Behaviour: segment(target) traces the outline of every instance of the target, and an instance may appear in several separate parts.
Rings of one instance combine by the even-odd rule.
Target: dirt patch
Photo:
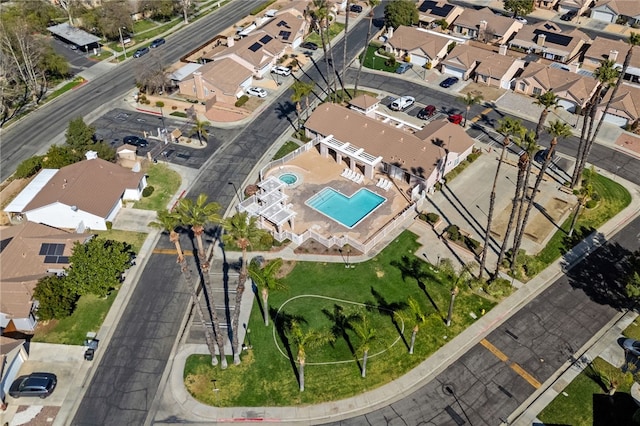
[[[466,87],[460,90],[461,95],[465,95],[467,93],[478,94],[482,94],[484,102],[493,102],[495,101],[507,91],[507,90],[496,87],[479,84],[475,82],[470,82]]]
[[[615,143],[616,145],[624,148],[634,152],[640,155],[640,137],[639,137],[626,133],[621,134]]]
[[[568,201],[554,198],[545,203],[542,210],[536,210],[534,215],[527,225],[525,234],[532,240],[540,244],[548,235],[556,230],[561,224],[562,218],[572,206]]]
[[[296,261],[292,261],[286,260],[287,261],[283,261],[282,265],[279,271],[278,270],[277,278],[283,278],[287,276],[294,268],[296,265]]]
[[[313,239],[309,239],[294,249],[294,253],[299,254],[305,254],[328,255],[339,256],[346,255],[346,251],[340,247],[334,245],[334,246],[328,248],[321,244],[317,241]],[[348,256],[358,256],[363,254],[361,252],[353,248],[351,248]]]

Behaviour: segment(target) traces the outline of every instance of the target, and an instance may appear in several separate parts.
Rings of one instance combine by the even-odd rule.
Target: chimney
[[[574,62],[568,65],[569,71],[573,73],[577,73],[579,69],[579,64],[576,62]]]
[[[227,47],[233,47],[235,42],[234,37],[227,37]]]
[[[204,86],[201,72],[196,71],[193,74],[195,90],[195,95],[197,99],[203,99],[205,98],[204,93]]]
[[[486,30],[487,26],[487,21],[483,20],[481,20],[479,24],[479,29],[482,30]]]
[[[541,34],[538,34],[536,43],[540,46],[544,46],[546,38],[546,36],[547,35],[539,33]]]
[[[609,53],[608,59],[615,62],[617,60],[618,54],[619,52],[616,50],[611,50]]]
[[[96,151],[87,151],[85,154],[86,159],[88,160],[97,159],[98,157],[98,155]]]
[[[506,56],[508,48],[508,46],[504,44],[503,44],[499,46],[499,52],[497,52],[501,55]]]

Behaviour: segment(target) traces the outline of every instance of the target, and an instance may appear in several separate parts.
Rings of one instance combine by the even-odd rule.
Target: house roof
[[[524,48],[538,48],[543,47],[538,44],[540,35],[545,35],[544,47],[549,51],[554,53],[567,54],[573,51],[578,45],[591,40],[587,34],[575,28],[568,31],[562,28],[557,23],[546,21],[535,25],[526,25],[517,33],[515,37],[510,43]]]
[[[77,241],[84,242],[92,235],[69,232],[45,225],[30,222],[26,222],[20,225],[7,227],[0,229],[0,283],[0,311],[20,319],[29,315],[33,292],[38,280],[46,275],[49,269],[61,269],[69,265],[68,258],[72,253],[73,244]]]
[[[365,94],[363,94],[349,101],[349,105],[365,110],[370,107],[379,104],[380,100],[375,97]]]
[[[70,206],[75,206],[79,209],[105,218],[113,207],[117,200],[121,198],[125,190],[137,188],[144,175],[99,158],[77,162],[59,169],[46,183],[41,189],[25,206],[21,212],[29,211],[55,203],[60,203]]]
[[[499,78],[504,75],[517,59],[509,56],[503,55],[484,49],[464,44],[466,45],[456,45],[443,62],[444,65],[461,69],[468,70],[474,67],[474,64],[479,64],[475,70],[476,73],[493,77]]]
[[[99,43],[101,39],[98,37],[79,28],[71,26],[66,22],[64,23],[58,24],[47,28],[51,33],[71,42],[78,46],[87,46],[95,43]]]
[[[208,62],[196,71],[201,73],[204,80],[220,90],[225,94],[230,95],[235,95],[239,89],[240,84],[252,76],[252,72],[234,60],[229,58],[223,58],[212,62]],[[188,77],[193,79],[193,73]]]
[[[533,62],[526,67],[519,79],[531,79],[536,81],[538,85],[546,91],[551,90],[557,95],[562,98],[570,97],[577,102],[589,98],[598,84],[594,78],[537,63]]]
[[[432,0],[424,0],[418,7],[418,11],[420,15],[422,20],[433,21],[435,20],[446,19],[454,12],[460,9],[460,7],[449,3],[445,0],[436,1]]]
[[[512,18],[495,14],[490,8],[485,7],[478,10],[470,8],[465,9],[455,20],[453,25],[471,29],[479,29],[481,20],[487,22],[487,27],[495,36],[503,36],[515,25],[518,30],[524,25]]]
[[[614,50],[619,52],[615,62],[619,64],[623,63],[627,52],[629,48],[629,44],[622,40],[613,40],[597,36],[593,41],[585,53],[585,57],[592,58],[601,61],[609,58],[610,52]],[[630,65],[634,67],[640,68],[640,46],[634,46]]]
[[[290,44],[299,37],[304,36],[306,26],[306,22],[301,15],[297,16],[290,12],[284,12],[276,15],[276,17],[262,27],[261,29],[284,43]]]
[[[509,56],[503,55],[493,52],[490,54],[483,58],[479,59],[480,63],[475,70],[476,74],[488,76],[492,78],[500,79],[507,74],[508,70],[512,67],[515,62],[519,62],[522,69],[524,61]],[[508,78],[514,77],[511,74]]]
[[[306,122],[305,127],[312,131],[325,136],[332,135],[337,139],[364,149],[369,154],[383,157],[385,162],[396,165],[411,174],[428,177],[436,167],[438,161],[442,156],[442,149],[432,142],[437,139],[446,141],[445,148],[452,136],[450,146],[459,149],[463,146],[473,146],[473,140],[464,132],[460,126],[456,126],[444,120],[430,123],[420,133],[412,134],[339,105],[330,103],[324,103],[317,107]],[[453,148],[449,151],[454,152]]]
[[[177,81],[182,81],[189,76],[198,69],[204,65],[197,63],[188,63],[170,74],[169,79]]]
[[[415,133],[415,136],[422,140],[441,146],[450,152],[455,153],[461,153],[465,151],[470,147],[474,145],[473,139],[467,134],[462,126],[450,123],[446,118],[442,120],[435,120],[430,122],[419,131]]]
[[[632,85],[623,84],[616,96],[611,102],[610,108],[624,111],[629,117],[633,121],[637,120],[640,116],[640,88]],[[611,97],[612,91],[609,91],[602,101],[599,107],[603,108]]]
[[[233,43],[235,44],[221,52],[217,53],[211,57],[203,56],[208,59],[218,60],[231,55],[235,55],[244,60],[254,67],[259,68],[272,61],[274,57],[279,56],[284,50],[286,46],[282,42],[266,32],[261,31],[256,31],[245,37]]]
[[[638,17],[640,14],[640,3],[636,0],[605,0],[598,3],[593,9],[607,7],[617,14],[632,17]]]
[[[419,28],[403,26],[399,26],[393,33],[393,35],[387,42],[392,48],[402,50],[409,52],[421,51],[429,58],[435,58],[446,46],[452,42],[450,38],[439,36]]]

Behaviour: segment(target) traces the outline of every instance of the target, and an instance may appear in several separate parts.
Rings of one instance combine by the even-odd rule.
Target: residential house
[[[594,70],[598,68],[603,60],[613,60],[621,70],[630,45],[622,40],[613,40],[597,36],[585,52],[582,67],[589,70]],[[624,79],[634,83],[640,83],[640,46],[634,46],[631,60],[625,74]]]
[[[231,58],[225,57],[206,63],[178,83],[179,93],[186,97],[206,102],[207,108],[217,102],[229,104],[234,104],[238,98],[242,96],[245,89],[251,86],[253,79],[253,72]]]
[[[455,20],[465,9],[460,6],[452,4],[445,0],[425,0],[418,5],[419,23],[424,26],[431,27],[437,26],[437,22],[442,20],[446,21],[448,25],[451,25]]]
[[[625,23],[632,25],[640,23],[640,2],[636,0],[599,0],[595,6],[591,8],[591,12],[590,17],[596,20],[603,21],[609,23]]]
[[[629,125],[637,125],[640,115],[640,87],[623,84],[613,100],[604,118],[605,122],[621,127]],[[608,91],[602,101],[598,106],[597,111],[596,118],[600,119],[604,112],[607,103],[611,97],[612,91]]]
[[[537,25],[527,25],[523,27],[509,43],[509,47],[520,49],[529,53],[535,53],[541,55],[543,58],[559,62],[567,63],[572,61],[578,56],[583,45],[591,41],[588,35],[582,31],[574,28],[570,30],[563,29],[558,24],[547,21],[542,22]]]
[[[6,397],[11,385],[16,378],[21,367],[28,358],[28,354],[25,347],[25,339],[14,339],[4,336],[0,336],[0,409],[6,408]]]
[[[253,32],[240,40],[232,38],[228,38],[227,43],[227,49],[221,52],[206,54],[202,57],[203,61],[207,62],[219,60],[226,58],[232,59],[247,69],[251,71],[254,77],[261,78],[268,74],[279,58],[284,54],[287,47],[282,41],[267,33],[261,30]]]
[[[0,230],[0,261],[2,265],[0,272],[0,326],[3,334],[14,332],[33,333],[37,322],[36,313],[38,304],[33,299],[33,293],[37,283],[41,278],[54,273],[62,273],[63,269],[69,266],[69,257],[72,253],[72,249],[75,242],[84,243],[90,239],[92,235],[81,233],[74,233],[32,222],[24,222],[18,225],[6,227]]]
[[[422,191],[430,191],[438,181],[472,152],[474,141],[461,126],[455,125],[445,120],[434,120],[417,133],[411,133],[351,109],[333,103],[324,103],[317,107],[305,123],[305,131],[309,137],[333,135],[330,142],[320,142],[319,150],[322,156],[334,158],[338,162],[344,162],[353,170],[358,170],[366,177],[372,179],[375,172],[383,173],[395,179],[406,182],[413,186],[419,185]]]
[[[4,210],[13,217],[64,229],[76,229],[82,231],[86,229],[107,230],[107,222],[112,222],[121,208],[125,200],[138,200],[142,198],[142,191],[147,185],[145,174],[139,171],[136,172],[99,158],[95,152],[89,151],[87,155],[87,159],[58,169],[42,169]]]
[[[558,3],[559,0],[534,0],[534,7],[537,8],[545,9],[550,10],[554,9]]]
[[[572,11],[576,13],[576,16],[580,16],[584,13],[588,11],[590,7],[594,2],[594,0],[560,0],[558,4],[558,12],[563,13],[572,12]]]
[[[504,44],[517,32],[523,27],[522,23],[512,18],[495,14],[491,9],[485,7],[478,10],[470,8],[465,9],[452,24],[450,28],[454,34],[489,43]]]
[[[473,78],[478,82],[493,86],[509,89],[512,81],[517,72],[524,67],[524,61],[506,55],[507,51],[506,46],[501,46],[499,53],[492,51],[468,45],[457,45],[449,54],[445,60],[441,62],[441,69],[442,73],[454,76],[464,80]]]
[[[549,66],[534,62],[530,62],[526,67],[520,77],[516,79],[514,91],[518,93],[522,93],[531,96],[538,96],[549,91],[553,91],[559,99],[559,105],[568,111],[575,112],[577,108],[584,108],[596,91],[598,87],[598,83],[594,78],[566,70],[557,67]]]
[[[419,66],[424,66],[428,64],[432,67],[438,64],[440,60],[446,56],[449,45],[459,42],[464,42],[464,40],[450,37],[436,32],[414,27],[401,26],[394,30],[389,30],[389,37],[385,45],[385,49],[396,57]]]
[[[286,12],[282,13],[278,13],[273,19],[263,26],[260,29],[274,38],[281,41],[283,44],[291,46],[291,48],[296,48],[303,42],[307,29],[307,20],[300,14],[297,15],[290,12]]]

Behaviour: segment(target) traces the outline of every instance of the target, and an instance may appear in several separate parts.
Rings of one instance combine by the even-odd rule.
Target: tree
[[[353,330],[359,339],[359,350],[361,350],[363,354],[363,359],[361,377],[366,377],[366,371],[367,367],[368,355],[370,348],[371,342],[377,338],[377,332],[372,326],[369,316],[364,312],[360,312],[357,321],[353,322],[352,326]]]
[[[191,0],[180,0],[180,4],[182,8],[184,23],[187,24],[189,23],[188,18],[188,14],[190,11],[192,5]]]
[[[345,23],[343,45],[343,58],[342,69],[340,77],[341,84],[343,92],[343,96],[346,93],[344,85],[344,80],[346,72],[347,60],[347,46],[349,30],[349,22],[350,14],[351,0],[346,0],[345,11]]]
[[[180,240],[180,235],[176,230],[181,224],[181,218],[179,214],[171,212],[167,210],[163,210],[158,213],[157,220],[150,223],[150,226],[160,229],[164,232],[168,233],[169,240],[174,244],[177,255],[177,262],[191,294],[192,302],[194,305],[200,321],[203,326],[205,334],[205,341],[212,358],[212,365],[217,365],[218,361],[216,356],[215,345],[215,340],[211,330],[207,327],[203,310],[199,302],[197,293],[193,283],[191,273],[181,247]],[[221,356],[225,353],[221,351]]]
[[[168,79],[163,58],[156,50],[152,50],[152,53],[148,55],[147,61],[143,63],[139,62],[136,63],[134,69],[136,85],[142,93],[148,94],[163,93],[168,83]]]
[[[33,299],[37,300],[39,304],[37,316],[40,320],[60,319],[70,316],[74,311],[78,297],[78,293],[69,284],[65,276],[49,275],[39,280],[34,290]]]
[[[304,391],[305,384],[304,375],[304,369],[306,362],[306,351],[309,350],[318,348],[335,341],[334,335],[328,331],[314,330],[313,329],[303,330],[297,320],[291,320],[290,333],[291,340],[297,349],[297,356],[299,379],[299,391]]]
[[[95,127],[86,124],[82,117],[77,117],[70,120],[65,136],[67,145],[73,149],[80,149],[91,143],[92,145],[95,134]]]
[[[486,258],[488,249],[491,239],[491,229],[493,213],[495,206],[496,188],[500,171],[507,148],[511,142],[511,138],[523,138],[526,131],[521,121],[507,116],[502,120],[499,121],[499,126],[496,130],[504,136],[502,148],[491,191],[489,209],[487,217],[487,223],[486,232],[483,249],[481,257],[481,261],[479,273],[479,279],[482,279],[486,264]]]
[[[139,9],[145,11],[147,11],[151,13],[150,17],[155,20],[167,21],[174,17],[181,9],[180,5],[174,0],[144,0],[140,2]]]
[[[409,354],[413,354],[416,337],[419,331],[420,325],[425,324],[427,320],[427,316],[423,311],[419,303],[413,297],[409,297],[407,301],[408,308],[408,312],[404,311],[400,311],[394,312],[394,316],[404,322],[409,322],[409,324],[413,324],[411,338],[409,348]]]
[[[325,65],[328,73],[327,80],[327,90],[330,96],[330,99],[335,99],[335,91],[333,98],[331,95],[334,86],[333,82],[335,78],[335,73],[333,69],[333,63],[330,59],[328,52],[331,48],[331,46],[328,42],[328,33],[330,28],[329,21],[329,9],[326,0],[313,0],[311,12],[312,25],[317,29],[319,33],[324,54]]]
[[[280,270],[284,261],[280,258],[276,258],[268,262],[263,266],[255,259],[250,263],[248,272],[253,281],[261,291],[263,306],[263,314],[265,326],[269,326],[268,305],[268,300],[269,292],[275,290],[285,289],[286,287],[283,282],[278,276]]]
[[[247,269],[247,256],[248,248],[257,244],[265,233],[267,232],[258,227],[257,217],[253,216],[249,216],[247,212],[237,213],[233,216],[224,220],[222,224],[225,234],[223,237],[224,244],[228,244],[232,243],[241,249],[242,253],[241,265],[236,292],[235,305],[232,321],[232,334],[234,357],[234,364],[240,364],[240,351],[238,335],[239,327],[239,317],[241,309],[241,303],[248,274]]]
[[[72,16],[73,6],[73,0],[58,0],[58,4],[67,14],[69,22],[69,26],[73,27],[73,20]]]
[[[534,0],[504,0],[504,6],[505,10],[513,12],[514,18],[520,16],[525,16],[533,12],[534,8]]]
[[[481,103],[484,97],[480,94],[473,94],[476,92],[467,92],[464,97],[459,97],[458,100],[466,106],[465,116],[464,121],[464,125],[466,127],[468,114],[472,106]]]
[[[212,124],[208,121],[201,121],[196,119],[193,127],[191,131],[191,135],[196,134],[198,135],[198,138],[201,146],[202,144],[203,146],[202,139],[207,140],[207,139],[209,135],[207,128]]]
[[[640,296],[640,250],[637,250],[629,256],[628,261],[629,266],[627,274],[625,289],[628,297],[632,298],[637,300]]]
[[[66,144],[61,146],[56,145],[52,145],[47,152],[42,161],[42,166],[45,168],[58,169],[77,162],[83,160],[83,150],[79,147],[77,150]]]
[[[539,117],[538,123],[535,130],[535,139],[538,140],[542,131],[547,117],[550,110],[552,109],[554,110],[558,108],[559,104],[559,99],[551,89],[543,94],[537,96],[534,102],[534,106],[535,105],[543,107]]]
[[[400,26],[411,26],[417,24],[419,21],[419,15],[415,2],[408,0],[393,0],[386,4],[384,12],[384,21],[386,26],[396,29]]]
[[[594,191],[592,182],[597,173],[593,165],[588,172],[584,173],[585,177],[581,186],[578,191],[578,204],[572,219],[568,235],[570,238],[573,234],[577,220],[582,209],[591,198],[593,195]]]
[[[365,58],[367,54],[369,44],[369,40],[371,39],[372,24],[374,16],[374,8],[378,6],[381,0],[368,0],[367,2],[370,8],[370,11],[368,15],[369,20],[368,27],[367,35],[364,41],[364,49],[361,57],[359,62],[358,73],[357,71],[354,87],[354,93],[357,93],[359,80]]]
[[[110,40],[119,40],[120,30],[124,28],[129,29],[133,29],[133,21],[131,16],[133,12],[129,2],[124,0],[112,0],[114,1],[103,2],[100,8],[97,9],[98,14],[97,19],[97,25],[98,29],[103,36]]]
[[[293,92],[291,96],[291,100],[295,103],[298,125],[298,130],[302,129],[302,112],[301,101],[306,98],[308,103],[308,98],[309,94],[313,92],[314,84],[313,82],[307,83],[300,80],[296,80],[292,85]],[[308,115],[308,109],[307,112]]]
[[[450,293],[450,302],[446,322],[446,326],[449,327],[452,321],[454,306],[455,299],[459,292],[459,286],[460,281],[468,280],[471,276],[471,271],[475,266],[475,262],[470,263],[465,263],[459,274],[457,274],[456,280],[451,288]]]

